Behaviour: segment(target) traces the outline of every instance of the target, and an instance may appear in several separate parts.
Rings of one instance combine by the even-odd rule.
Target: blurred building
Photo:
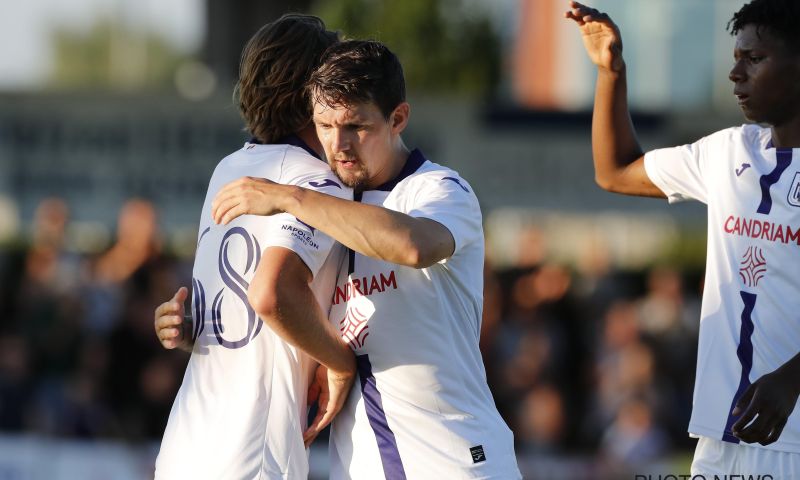
[[[646,2],[622,0],[598,0],[588,3],[611,16],[621,30],[629,78],[629,94],[633,109],[656,111],[668,109],[693,110],[716,108],[730,111],[736,108],[727,74],[732,65],[733,38],[725,31],[727,22],[746,1],[742,0],[650,0]],[[518,30],[512,50],[511,73],[514,100],[530,108],[563,110],[583,109],[590,105],[593,94],[594,68],[584,54],[581,38],[574,24],[561,18],[568,4],[560,0],[519,0]]]

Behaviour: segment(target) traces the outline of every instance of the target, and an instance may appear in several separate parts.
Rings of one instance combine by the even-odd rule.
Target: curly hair
[[[727,28],[732,35],[736,35],[748,25],[754,25],[759,29],[766,28],[773,34],[785,42],[787,47],[796,51],[800,51],[800,30],[797,25],[800,20],[800,0],[753,0],[736,12],[728,23]]]
[[[319,64],[323,53],[327,48],[339,41],[339,33],[327,30],[324,23],[319,17],[297,14],[288,14],[264,26],[249,40],[242,53],[238,80],[234,93],[247,131],[259,141],[265,143],[273,143],[288,135],[298,132],[310,124],[312,113],[310,100],[305,86],[311,74]]]
[[[315,102],[322,103],[329,106],[336,106],[346,104],[374,102],[387,120],[397,106],[405,100],[406,93],[403,70],[398,58],[383,44],[377,41],[347,40],[332,46],[326,51],[321,64],[312,74],[307,87]]]

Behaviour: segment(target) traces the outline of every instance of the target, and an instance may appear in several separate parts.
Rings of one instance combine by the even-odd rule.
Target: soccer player
[[[800,468],[800,418],[795,409],[800,388],[800,300],[800,158],[800,44],[800,3],[795,0],[755,0],[740,8],[728,25],[736,38],[733,67],[728,77],[746,118],[754,123],[716,132],[689,145],[643,152],[637,140],[628,109],[626,95],[626,72],[620,32],[608,15],[573,1],[565,16],[579,25],[587,53],[598,69],[592,132],[593,155],[597,182],[604,189],[622,194],[666,198],[671,202],[692,198],[708,205],[708,248],[693,410],[688,432],[699,438],[691,474],[771,474],[775,478],[797,478]]]
[[[337,34],[326,30],[320,18],[289,14],[260,29],[243,50],[238,87],[240,109],[253,139],[220,162],[212,176],[201,218],[193,276],[192,325],[182,330],[184,288],[155,311],[155,330],[165,348],[193,345],[191,358],[171,412],[156,463],[156,479],[306,479],[309,472],[306,446],[343,406],[355,378],[355,357],[327,317],[339,264],[345,255],[342,248],[336,256],[333,239],[288,214],[274,217],[242,217],[224,227],[211,222],[211,199],[224,184],[247,174],[314,189],[343,198],[352,198],[350,189],[344,187],[320,158],[322,149],[311,122],[311,107],[304,86],[326,48],[339,40]],[[307,395],[316,364],[311,357],[328,369],[317,369],[320,409],[311,426],[307,427]]]
[[[485,379],[485,372],[478,346],[482,305],[484,243],[479,203],[470,185],[454,171],[429,161],[420,150],[409,150],[400,137],[410,118],[402,69],[397,57],[380,42],[347,41],[331,47],[310,82],[314,122],[328,160],[340,181],[354,189],[356,201],[341,200],[300,186],[281,185],[260,179],[244,178],[222,188],[212,206],[213,219],[222,225],[245,213],[267,215],[285,212],[330,235],[350,250],[336,286],[331,316],[356,354],[360,381],[331,428],[331,479],[444,479],[465,478],[520,479],[513,448],[513,436],[498,413]]]

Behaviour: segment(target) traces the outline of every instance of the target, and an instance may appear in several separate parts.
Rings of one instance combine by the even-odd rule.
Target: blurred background
[[[248,140],[231,97],[243,44],[261,25],[289,11],[312,12],[346,35],[384,40],[399,56],[405,68],[413,114],[405,143],[420,147],[430,159],[458,170],[473,186],[481,200],[486,232],[485,305],[481,346],[497,406],[515,433],[519,463],[525,478],[615,478],[650,473],[687,473],[694,442],[687,437],[705,256],[705,208],[698,204],[669,206],[663,201],[614,196],[594,186],[589,129],[595,72],[584,55],[578,29],[562,17],[567,0],[138,0],[34,0],[2,3],[0,19],[0,480],[150,478],[162,431],[189,356],[161,349],[152,331],[152,309],[190,281],[199,212],[215,163]],[[610,13],[623,31],[634,120],[644,149],[687,143],[719,129],[742,123],[727,76],[734,42],[724,27],[744,0],[597,0],[593,5]],[[312,448],[313,478],[326,478],[325,439]]]

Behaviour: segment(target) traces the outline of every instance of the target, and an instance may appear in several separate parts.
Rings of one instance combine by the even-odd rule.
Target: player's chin
[[[740,108],[746,120],[757,123],[764,123],[763,121],[757,113],[749,107],[745,105],[741,105]]]
[[[350,188],[355,188],[359,186],[363,183],[363,175],[354,174],[353,172],[343,172],[337,168],[334,172],[340,181],[346,186]]]

